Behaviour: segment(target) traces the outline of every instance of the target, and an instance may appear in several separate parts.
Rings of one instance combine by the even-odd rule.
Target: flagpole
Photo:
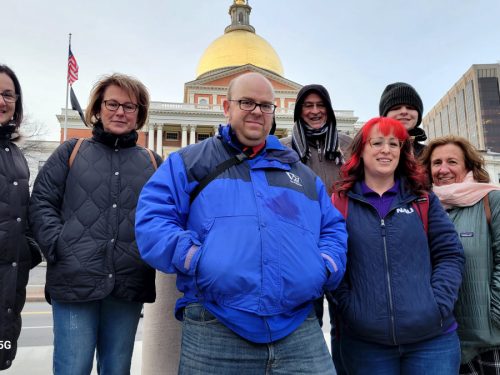
[[[64,128],[63,141],[66,141],[67,139],[67,118],[68,106],[69,86],[69,70],[67,67],[67,77],[66,84],[67,82],[66,89],[66,100],[65,113]],[[70,50],[71,46],[71,33],[69,33],[69,47],[68,51]]]

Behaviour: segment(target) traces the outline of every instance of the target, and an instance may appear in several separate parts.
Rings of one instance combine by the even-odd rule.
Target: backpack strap
[[[428,222],[429,200],[429,195],[430,194],[426,193],[425,194],[421,196],[412,202],[412,205],[419,215],[422,221],[426,235],[427,235],[428,231]]]
[[[69,168],[71,168],[75,158],[78,152],[81,145],[86,138],[79,138],[76,143],[70,155],[69,162],[68,160]]]
[[[190,194],[190,205],[203,189],[212,181],[218,176],[226,170],[233,166],[241,163],[249,157],[245,152],[241,152],[241,153],[234,156],[228,159],[217,165],[215,169],[211,171],[208,175],[204,177]]]
[[[490,207],[488,194],[486,194],[483,198],[484,209],[487,222],[489,227],[491,228],[491,209]]]
[[[155,170],[157,170],[158,166],[156,160],[152,151],[148,148],[144,148],[148,153],[152,164]]]
[[[337,209],[342,215],[345,219],[347,219],[348,209],[348,200],[349,200],[348,196],[344,194],[340,195],[336,193],[335,192],[332,196],[332,202]]]
[[[69,168],[71,168],[74,161],[81,145],[86,138],[79,138],[76,143],[70,155],[70,157],[68,162],[69,166]],[[148,153],[152,164],[155,170],[158,168],[156,160],[153,153],[150,149],[146,148],[144,148]]]

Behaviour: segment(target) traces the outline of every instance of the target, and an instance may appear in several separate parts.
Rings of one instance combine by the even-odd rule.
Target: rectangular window
[[[205,134],[201,133],[202,134],[197,134],[197,142],[199,142],[209,138],[210,136],[209,134]]]
[[[166,135],[166,140],[178,140],[179,138],[179,134],[176,132],[167,132]]]
[[[480,107],[481,112],[483,129],[485,140],[485,148],[490,149],[495,152],[500,152],[500,93],[499,82],[497,77],[478,78],[479,86]]]

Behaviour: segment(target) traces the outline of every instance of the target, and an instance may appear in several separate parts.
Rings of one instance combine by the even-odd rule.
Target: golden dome
[[[234,30],[223,35],[210,44],[202,56],[199,62],[196,73],[198,78],[205,73],[226,67],[240,66],[250,64],[273,72],[282,76],[284,75],[283,67],[279,57],[271,45],[264,39],[256,34],[249,31],[241,30]]]

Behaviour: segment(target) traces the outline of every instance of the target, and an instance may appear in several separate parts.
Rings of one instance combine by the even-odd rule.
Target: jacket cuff
[[[184,274],[193,276],[195,273],[198,261],[200,257],[201,252],[200,248],[200,244],[194,241],[190,241],[190,243],[179,248],[184,249],[181,254],[175,254],[173,260],[173,264],[179,272]]]
[[[324,260],[327,271],[328,277],[325,287],[326,290],[333,290],[337,288],[340,283],[342,275],[338,272],[339,270],[338,266],[335,262],[332,257],[326,254],[322,253],[320,254]]]

